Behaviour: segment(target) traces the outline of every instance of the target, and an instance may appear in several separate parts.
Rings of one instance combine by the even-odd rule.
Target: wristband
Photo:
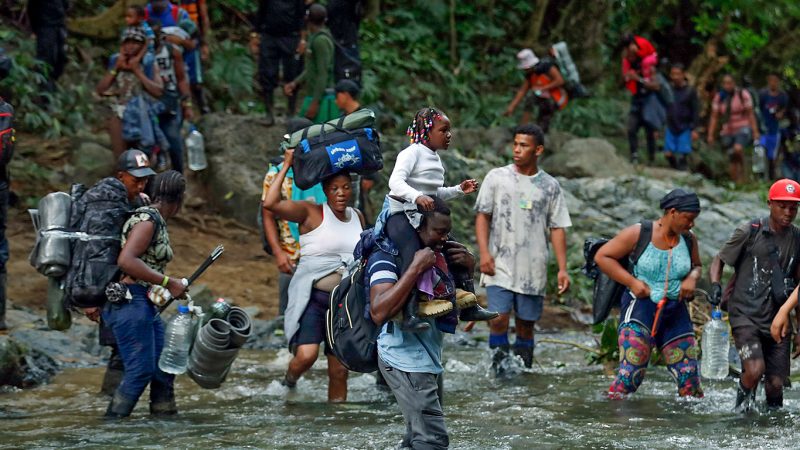
[[[161,284],[161,287],[167,288],[165,287],[168,285],[170,278],[168,276],[164,276],[164,278]]]
[[[111,69],[109,72],[111,75],[115,77],[117,75],[118,71],[115,69]]]

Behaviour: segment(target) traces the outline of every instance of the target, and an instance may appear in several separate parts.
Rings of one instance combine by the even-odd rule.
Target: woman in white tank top
[[[292,388],[302,374],[312,367],[318,356],[320,343],[325,341],[325,313],[329,307],[328,296],[332,275],[339,273],[353,260],[353,251],[360,238],[364,220],[359,211],[347,206],[352,195],[350,176],[346,173],[337,174],[323,182],[323,189],[328,201],[321,205],[306,201],[281,200],[281,187],[293,160],[293,150],[286,150],[283,166],[272,183],[263,203],[277,218],[298,223],[300,234],[300,259],[289,287],[289,300],[284,319],[284,327],[287,340],[295,356],[290,362],[283,384]],[[334,402],[347,400],[347,369],[326,349],[329,379],[328,400]]]

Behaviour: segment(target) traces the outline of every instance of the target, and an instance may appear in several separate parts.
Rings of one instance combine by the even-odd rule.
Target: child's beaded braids
[[[432,107],[426,107],[417,112],[412,122],[407,129],[407,134],[412,144],[417,143],[426,144],[429,140],[429,133],[433,126],[435,121],[444,117],[444,113]]]

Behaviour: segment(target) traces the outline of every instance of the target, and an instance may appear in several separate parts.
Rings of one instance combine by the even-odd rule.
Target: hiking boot
[[[462,321],[488,321],[493,319],[499,316],[499,313],[487,310],[483,308],[479,305],[475,305],[464,309],[462,309],[459,314],[459,319]]]
[[[632,153],[630,156],[630,163],[634,165],[637,165],[639,162],[638,153]]]
[[[533,357],[533,353],[534,349],[532,347],[514,346],[514,354],[522,359],[525,368],[532,368]]]
[[[124,371],[120,369],[117,369],[109,367],[106,371],[103,380],[100,392],[100,394],[105,396],[112,397],[121,382],[124,375]]]
[[[173,416],[178,414],[178,412],[174,399],[168,401],[150,402],[150,414],[154,416]]]
[[[109,419],[111,420],[124,418],[130,416],[131,413],[136,404],[136,402],[125,397],[118,393],[115,393],[110,403],[104,416],[105,419]]]
[[[510,345],[502,345],[493,349],[492,362],[491,369],[495,376],[502,376],[505,371],[505,366],[504,362],[507,358],[509,354],[510,349]]]
[[[433,318],[442,316],[447,314],[453,310],[453,302],[445,299],[433,299],[429,300],[420,301],[418,308],[418,317],[423,318]]]
[[[402,331],[411,332],[416,333],[426,331],[430,328],[430,324],[422,320],[418,317],[419,303],[418,295],[416,290],[414,290],[405,305],[403,311],[404,313],[403,320],[400,325]]]
[[[755,387],[751,389],[744,388],[740,381],[738,386],[736,403],[734,408],[734,412],[739,413],[746,413],[750,411],[754,408],[755,404],[755,397],[756,391]]]

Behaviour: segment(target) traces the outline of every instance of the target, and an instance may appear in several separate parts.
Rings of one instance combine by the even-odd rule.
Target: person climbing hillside
[[[160,98],[164,90],[158,67],[153,64],[152,57],[146,53],[146,37],[141,28],[127,28],[121,39],[121,47],[119,53],[111,58],[108,71],[98,84],[95,92],[109,99],[111,113],[108,124],[108,130],[115,157],[119,157],[126,148],[138,147],[148,153],[159,139],[153,125],[149,101],[143,97],[144,92],[155,98]],[[135,126],[127,132],[123,129],[123,120]],[[124,139],[127,135],[130,139]]]
[[[632,95],[630,110],[628,117],[627,130],[631,163],[639,163],[638,148],[638,130],[644,127],[649,160],[652,162],[655,156],[656,149],[655,134],[657,129],[650,121],[646,120],[648,101],[655,92],[659,90],[660,86],[656,78],[656,68],[658,61],[658,55],[652,43],[645,38],[628,33],[624,35],[621,41],[623,45],[622,64],[622,77],[626,88]]]
[[[718,126],[721,124],[720,137],[720,143],[729,160],[729,177],[735,183],[742,183],[745,178],[744,162],[745,158],[744,150],[753,144],[754,140],[759,140],[760,136],[755,114],[754,101],[750,94],[747,90],[737,87],[734,76],[726,73],[722,78],[722,88],[714,97],[712,101],[712,112],[707,133],[707,141],[709,145],[714,145]]]
[[[523,70],[525,75],[525,80],[503,114],[507,116],[511,116],[519,104],[528,96],[525,102],[525,108],[520,124],[526,124],[530,122],[531,113],[534,107],[538,107],[538,116],[537,121],[542,130],[547,133],[552,119],[557,111],[562,110],[566,107],[569,99],[565,87],[565,81],[555,61],[548,57],[539,59],[531,49],[523,49],[517,55],[517,68]]]
[[[335,95],[332,90],[334,86],[333,72],[334,41],[325,25],[327,18],[327,11],[323,5],[315,3],[309,7],[307,17],[308,44],[305,50],[305,69],[299,76],[284,86],[285,93],[289,96],[293,95],[302,84],[305,88],[306,95],[298,115],[308,118],[315,123],[322,123],[337,117],[340,113],[335,103]]]

